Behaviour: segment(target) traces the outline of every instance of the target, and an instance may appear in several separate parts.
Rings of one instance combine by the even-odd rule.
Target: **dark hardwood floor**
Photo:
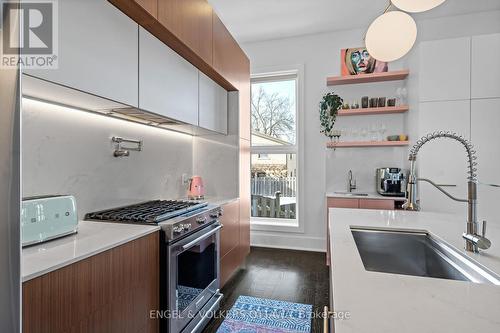
[[[245,267],[241,268],[226,284],[222,290],[224,297],[221,303],[221,310],[226,311],[230,309],[240,295],[252,296],[313,305],[313,311],[321,314],[323,307],[329,303],[329,278],[328,269],[325,263],[325,253],[265,248],[252,248],[250,254],[247,259]],[[224,318],[216,318],[211,321],[204,332],[208,333],[216,332]],[[312,326],[312,332],[322,332],[322,319],[313,319]]]

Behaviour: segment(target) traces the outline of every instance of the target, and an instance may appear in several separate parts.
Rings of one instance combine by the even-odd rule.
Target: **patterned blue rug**
[[[295,332],[308,333],[311,331],[311,327],[312,305],[287,302],[246,296],[239,296],[236,302],[227,315],[216,333],[280,333],[284,332],[289,333]]]

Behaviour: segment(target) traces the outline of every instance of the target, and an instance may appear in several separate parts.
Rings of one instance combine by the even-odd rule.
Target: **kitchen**
[[[1,321],[6,332],[203,332],[269,331],[276,332],[388,332],[498,330],[500,299],[500,226],[494,206],[500,197],[497,172],[500,87],[500,66],[492,56],[500,50],[500,7],[497,1],[483,0],[473,4],[464,0],[424,1],[429,8],[413,8],[405,0],[348,2],[336,0],[278,2],[203,0],[63,0],[42,2],[52,6],[29,7],[31,2],[2,2],[4,39],[22,38],[16,14],[31,22],[33,10],[52,18],[52,39],[36,28],[42,21],[30,23],[25,46],[16,49],[22,69],[2,61],[2,137],[1,141],[2,207],[2,304]],[[397,32],[375,31],[382,19],[395,14],[404,19]],[[30,49],[30,43],[50,45],[52,62],[29,63],[30,52],[45,60],[47,55]],[[369,57],[366,63],[354,61],[356,56]],[[271,125],[265,113],[277,116]]]

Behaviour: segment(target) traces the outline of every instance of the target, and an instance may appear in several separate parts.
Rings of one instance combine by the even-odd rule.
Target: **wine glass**
[[[361,137],[362,137],[362,141],[366,141],[366,138],[368,134],[368,129],[366,127],[362,127],[360,131]]]
[[[385,124],[384,123],[380,123],[379,129],[379,133],[380,141],[384,141],[385,139],[385,133],[387,132],[387,128]]]
[[[377,137],[378,129],[378,125],[375,123],[374,123],[370,126],[370,130],[369,130],[371,138],[371,141],[378,141],[378,135]]]

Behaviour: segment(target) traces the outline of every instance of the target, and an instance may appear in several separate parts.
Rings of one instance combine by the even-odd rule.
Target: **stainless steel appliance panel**
[[[383,168],[377,168],[375,177],[376,191],[380,194],[384,196],[405,196],[408,173],[407,171],[397,167],[387,167]]]
[[[167,271],[162,279],[161,284],[167,279],[168,293],[168,309],[173,316],[167,321],[168,327],[168,332],[181,332],[215,295],[219,294],[220,276],[220,233],[221,225],[216,222],[181,240],[167,246],[167,256],[161,260],[168,260]]]
[[[0,289],[2,293],[0,300],[0,322],[2,326],[1,331],[16,333],[21,331],[20,315],[21,311],[21,292],[20,263],[21,251],[19,222],[21,205],[20,154],[20,68],[0,68],[0,75],[0,213]],[[10,13],[2,12],[2,31],[0,31],[0,45],[3,45],[3,32],[6,26],[18,26],[19,17],[15,11]],[[18,37],[19,34],[12,33],[11,37]],[[2,8],[5,1],[1,1]]]

